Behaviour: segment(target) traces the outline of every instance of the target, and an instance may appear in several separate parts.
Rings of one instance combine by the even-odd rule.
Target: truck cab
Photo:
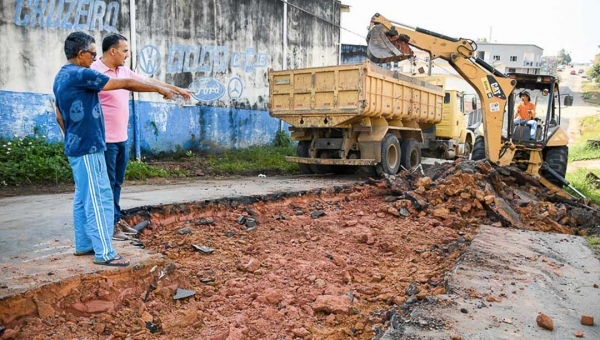
[[[428,157],[448,159],[453,159],[457,157],[469,157],[472,150],[473,144],[475,137],[472,131],[467,128],[468,116],[465,112],[465,95],[462,91],[447,89],[445,92],[442,117],[441,122],[432,126],[424,127],[423,132],[424,141],[421,143],[422,155]]]

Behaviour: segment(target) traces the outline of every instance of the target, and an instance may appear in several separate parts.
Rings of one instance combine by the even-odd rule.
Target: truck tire
[[[299,141],[297,148],[296,155],[299,157],[309,157],[309,153],[311,142],[312,141]],[[312,174],[313,172],[311,169],[310,164],[298,163],[300,170],[303,174]]]
[[[333,167],[332,165],[314,164],[310,164],[310,168],[313,173],[318,174],[323,174],[332,173],[334,172]],[[323,154],[323,151],[317,151],[316,158],[320,158]]]
[[[546,148],[544,160],[552,170],[556,172],[564,178],[566,174],[567,169],[568,157],[568,146],[560,146],[558,147],[550,147]],[[562,183],[557,179],[548,171],[541,170],[541,175],[555,185],[562,188]]]
[[[477,136],[475,140],[475,141],[472,152],[471,157],[472,160],[480,160],[485,159],[485,140],[483,136]]]
[[[421,164],[421,151],[419,147],[419,143],[413,139],[407,139],[402,141],[401,153],[402,155],[401,160],[401,164],[405,169],[410,170],[416,167]]]
[[[401,160],[401,153],[400,144],[398,139],[395,135],[388,133],[384,137],[381,143],[381,162],[376,167],[379,172],[388,174],[393,175],[397,173],[399,169]]]

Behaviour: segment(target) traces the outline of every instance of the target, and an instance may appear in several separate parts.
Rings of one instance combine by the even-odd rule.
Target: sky
[[[351,6],[349,13],[342,13],[341,25],[343,29],[341,37],[343,44],[364,44],[368,25],[373,14],[380,13],[389,20],[411,26],[415,26],[456,38],[467,38],[475,40],[485,38],[494,43],[534,44],[542,48],[544,56],[554,56],[563,48],[571,57],[573,62],[590,62],[600,51],[600,0],[505,0],[496,2],[477,0],[425,0],[415,1],[393,0],[341,0],[342,4]]]

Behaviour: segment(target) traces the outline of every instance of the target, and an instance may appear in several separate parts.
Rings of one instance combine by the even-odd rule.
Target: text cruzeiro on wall
[[[66,29],[114,32],[117,26],[120,7],[119,1],[87,0],[17,0],[15,10],[14,21],[16,25],[33,27]]]

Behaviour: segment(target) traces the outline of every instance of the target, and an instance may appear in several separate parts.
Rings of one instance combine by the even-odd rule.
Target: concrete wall
[[[283,51],[284,31],[287,31],[287,68],[297,68],[338,64],[340,5],[338,0],[288,0],[287,25],[284,29],[284,3],[279,0],[159,0],[137,1],[135,13],[135,35],[130,32],[130,8],[134,2],[129,0],[4,0],[0,5],[0,45],[10,47],[0,50],[0,137],[26,136],[36,132],[47,136],[51,141],[60,139],[60,133],[55,123],[50,101],[54,76],[64,63],[63,42],[67,35],[74,30],[83,30],[95,36],[99,51],[102,39],[107,33],[118,32],[129,38],[134,62],[131,66],[138,73],[195,91],[191,105],[181,106],[174,102],[165,102],[157,94],[138,94],[131,103],[130,141],[135,142],[142,153],[172,151],[179,147],[206,150],[243,147],[270,142],[280,126],[279,121],[268,116],[268,68],[281,69],[283,65]]]

